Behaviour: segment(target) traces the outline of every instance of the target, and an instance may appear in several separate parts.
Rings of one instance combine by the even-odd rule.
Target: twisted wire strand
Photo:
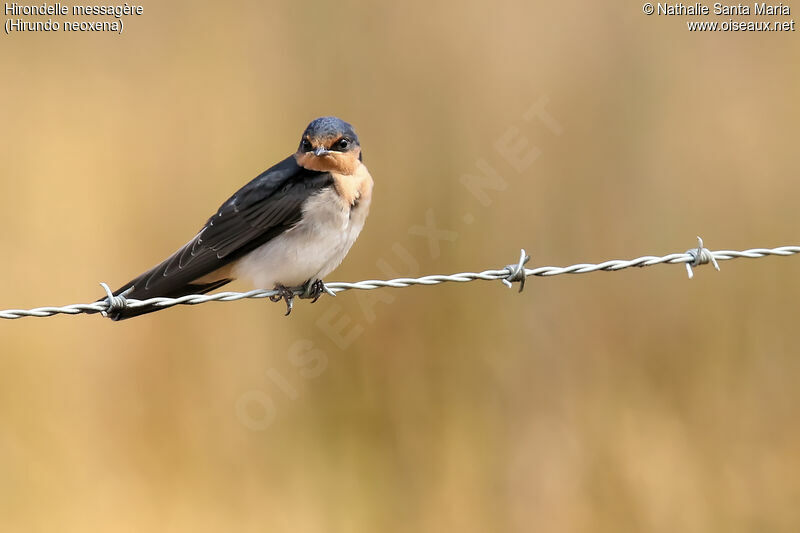
[[[479,280],[493,281],[501,280],[511,288],[512,282],[520,282],[521,289],[527,276],[547,277],[564,274],[581,274],[599,271],[616,271],[633,267],[646,267],[661,264],[686,264],[690,279],[692,275],[692,268],[711,262],[720,270],[716,262],[741,258],[760,258],[770,256],[788,256],[800,254],[800,246],[784,246],[773,248],[757,248],[741,251],[728,250],[710,251],[703,247],[702,239],[698,238],[698,247],[683,253],[675,253],[662,256],[644,256],[628,260],[610,260],[597,264],[583,263],[562,267],[546,266],[529,269],[523,266],[530,258],[522,249],[519,262],[500,269],[487,270],[480,272],[465,272],[447,275],[430,275],[417,278],[399,278],[388,280],[366,280],[355,282],[334,282],[325,284],[329,293],[335,294],[349,290],[372,290],[386,287],[403,288],[415,285],[436,285],[448,282],[464,283]],[[164,298],[160,297],[143,300],[127,299],[122,296],[112,296],[109,289],[103,286],[109,296],[106,300],[90,303],[65,305],[60,307],[42,307],[31,309],[12,309],[0,311],[0,319],[17,319],[27,317],[47,317],[59,314],[74,315],[88,313],[106,313],[111,309],[148,307],[153,306],[164,308],[180,305],[196,305],[213,301],[228,302],[246,299],[262,299],[277,294],[275,290],[258,289],[246,292],[221,292],[204,295],[188,295],[178,298]],[[297,289],[295,293],[300,295],[303,290]]]

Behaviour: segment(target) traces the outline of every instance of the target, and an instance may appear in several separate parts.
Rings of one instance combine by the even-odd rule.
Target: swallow
[[[240,278],[250,280],[256,288],[273,288],[278,292],[270,300],[284,300],[290,315],[296,290],[303,290],[303,297],[317,299],[325,290],[323,279],[341,263],[364,226],[372,198],[373,180],[363,161],[359,139],[351,125],[336,117],[322,117],[312,121],[304,131],[296,152],[260,174],[225,201],[193,238],[165,260],[116,290],[113,295],[141,300],[157,297],[175,298],[191,294],[205,294]],[[114,311],[108,315],[114,320],[122,320],[159,310],[158,306]]]

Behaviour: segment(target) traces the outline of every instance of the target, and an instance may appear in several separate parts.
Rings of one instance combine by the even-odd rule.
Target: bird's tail
[[[136,299],[149,299],[155,296],[169,298],[177,298],[192,294],[204,294],[223,286],[232,281],[232,279],[226,278],[212,282],[203,284],[196,283],[184,285],[178,290],[174,290],[168,293],[155,295],[151,294],[142,294],[136,290],[136,286],[130,283],[123,286],[112,292],[112,296],[117,297],[121,296],[125,298]],[[165,308],[153,305],[142,307],[131,308],[123,306],[119,308],[114,308],[111,312],[107,313],[108,317],[115,321],[125,320],[131,318],[164,309]],[[97,302],[107,302],[109,298],[107,296],[97,300]],[[90,315],[99,311],[88,311]]]

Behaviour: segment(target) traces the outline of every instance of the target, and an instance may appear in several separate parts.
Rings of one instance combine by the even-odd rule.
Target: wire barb
[[[522,291],[526,277],[533,276],[546,277],[565,274],[581,274],[602,271],[614,272],[628,268],[651,266],[662,264],[685,264],[689,269],[690,278],[692,274],[691,268],[711,262],[719,270],[717,261],[741,258],[761,258],[769,256],[783,257],[800,254],[800,246],[784,246],[773,248],[757,248],[741,251],[724,250],[710,251],[703,246],[702,240],[698,238],[698,247],[683,253],[674,253],[663,256],[644,256],[628,260],[614,259],[595,264],[583,263],[563,267],[545,266],[527,269],[523,266],[530,258],[522,249],[519,263],[497,270],[488,270],[481,272],[465,272],[446,275],[430,275],[417,278],[399,278],[388,280],[366,280],[354,282],[325,283],[325,291],[329,294],[350,290],[370,290],[389,287],[402,288],[414,285],[435,285],[447,282],[470,282],[478,280],[501,281],[508,286],[519,280]],[[106,315],[125,309],[134,309],[154,306],[161,309],[179,305],[195,305],[213,301],[228,302],[246,299],[263,299],[277,294],[274,290],[259,289],[246,292],[220,292],[203,295],[187,295],[176,298],[159,297],[141,300],[127,298],[127,292],[114,296],[106,284],[101,284],[108,297],[92,303],[74,304],[58,307],[42,307],[31,309],[10,309],[0,311],[0,319],[17,319],[27,317],[47,317],[59,314],[71,315],[101,313]],[[297,289],[297,294],[303,293],[302,289]]]
[[[106,293],[107,297],[106,303],[107,307],[104,311],[100,311],[103,317],[108,317],[113,313],[122,311],[128,307],[127,301],[125,294],[129,292],[130,289],[119,295],[115,296],[109,286],[105,282],[99,283]]]
[[[693,267],[697,267],[711,262],[717,271],[720,271],[719,266],[712,252],[705,248],[701,237],[697,235],[698,247],[693,249],[689,249],[686,253],[692,257],[692,261],[685,264],[689,279],[693,279]]]
[[[527,272],[524,265],[529,261],[531,257],[527,255],[524,249],[521,249],[520,258],[518,264],[509,264],[504,268],[510,273],[507,277],[501,280],[508,288],[512,288],[512,282],[520,282],[519,291],[520,294],[524,289],[525,281],[527,276]]]

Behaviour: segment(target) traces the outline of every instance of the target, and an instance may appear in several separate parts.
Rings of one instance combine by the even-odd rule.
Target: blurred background
[[[175,308],[118,324],[92,315],[0,322],[0,528],[4,531],[589,532],[797,531],[800,527],[800,351],[796,340],[800,257],[723,262],[719,273],[704,266],[690,282],[682,265],[529,280],[523,295],[495,281],[346,293],[311,305],[301,301],[288,319],[281,304],[253,300]],[[529,266],[562,265],[685,251],[700,233],[711,250],[798,244],[800,48],[797,33],[688,33],[684,17],[645,16],[639,3],[539,2],[345,2],[145,2],[143,16],[125,18],[124,33],[18,33],[1,37],[2,103],[0,198],[0,309],[89,302],[101,296],[100,280],[117,287],[167,256],[191,237],[225,198],[260,172],[294,151],[307,122],[320,115],[336,114],[355,125],[376,184],[371,217],[349,256],[328,282],[489,269],[515,262],[523,246],[534,256]]]

